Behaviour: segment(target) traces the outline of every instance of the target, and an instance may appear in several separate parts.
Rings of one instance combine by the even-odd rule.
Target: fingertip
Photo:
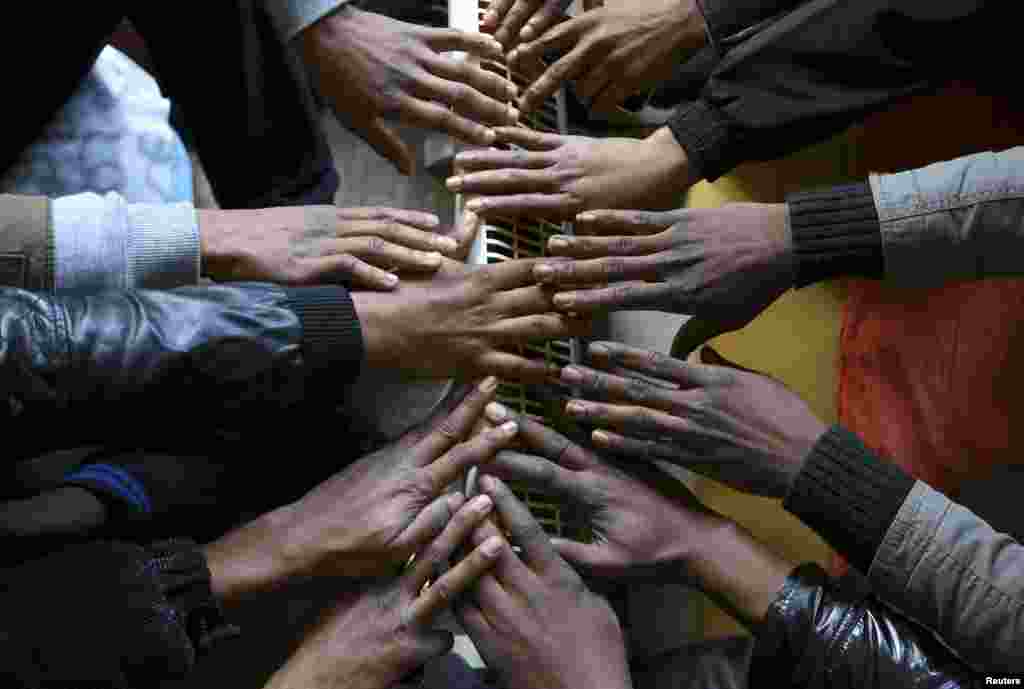
[[[397,275],[392,273],[388,273],[387,275],[383,277],[384,289],[394,289],[398,287],[400,279]]]
[[[611,351],[605,342],[596,342],[589,344],[588,351],[591,356],[606,358],[610,355]]]
[[[498,380],[496,376],[488,376],[479,384],[479,390],[483,393],[488,395],[494,392],[497,388]]]
[[[495,423],[502,423],[511,416],[509,410],[503,405],[497,402],[491,402],[486,406],[485,411],[486,414],[491,421]]]
[[[494,558],[500,554],[506,543],[505,540],[498,536],[491,536],[481,544],[480,548],[482,553],[489,558]]]
[[[611,438],[605,431],[599,430],[594,430],[591,435],[592,441],[596,444],[603,447],[609,447],[611,444]]]
[[[528,41],[533,40],[536,34],[536,29],[532,23],[529,23],[523,27],[520,32],[519,37],[521,41]]]
[[[465,503],[465,498],[462,493],[457,491],[449,495],[447,499],[447,504],[450,514],[454,514],[459,510],[460,510]]]

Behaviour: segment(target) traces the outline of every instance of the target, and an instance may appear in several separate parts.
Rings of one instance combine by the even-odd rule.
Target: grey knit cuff
[[[195,209],[188,202],[162,205],[133,204],[126,207],[128,232],[127,239],[127,261],[128,265],[127,286],[136,288],[165,289],[197,284],[200,276],[200,240]]]

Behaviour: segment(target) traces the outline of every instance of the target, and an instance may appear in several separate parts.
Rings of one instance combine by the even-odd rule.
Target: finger
[[[480,124],[504,125],[513,124],[518,121],[519,112],[512,106],[481,93],[471,86],[457,81],[452,81],[440,78],[425,71],[413,84],[412,94],[425,100],[435,101],[454,110],[459,115],[472,122],[476,127]],[[489,131],[487,135],[494,136]]]
[[[518,102],[520,109],[524,112],[530,112],[555,94],[558,89],[566,82],[576,78],[587,70],[599,57],[592,43],[581,41],[574,49],[547,68],[521,95]]]
[[[459,153],[456,159],[457,169],[464,173],[475,171],[493,169],[543,169],[552,165],[554,161],[548,153],[522,150],[476,149]],[[448,190],[456,193],[462,191],[462,175],[455,175],[445,182]]]
[[[591,543],[584,543],[554,536],[551,540],[552,547],[568,562],[578,567],[594,570],[600,570],[603,566],[610,564],[607,550],[599,545]]]
[[[608,64],[607,55],[604,60],[593,65],[591,69],[587,70],[586,74],[579,78],[576,83],[576,89],[579,96],[593,109],[595,99],[605,91],[610,86],[611,76],[608,72],[607,68]]]
[[[443,526],[427,540],[419,540],[420,547],[411,568],[403,577],[403,584],[408,592],[415,596],[429,579],[438,579],[447,567],[450,559],[460,545],[469,538],[473,531],[492,511],[493,503],[488,496],[480,495],[457,508]],[[451,503],[452,496],[442,496]]]
[[[485,413],[492,422],[499,423],[509,418],[514,418],[519,424],[518,442],[526,449],[539,455],[569,470],[583,470],[597,466],[599,462],[594,455],[557,431],[524,415],[513,415],[503,405],[493,402],[486,407]]]
[[[515,67],[522,61],[529,59],[539,59],[550,54],[565,54],[578,43],[580,36],[584,34],[592,27],[594,18],[584,13],[579,16],[567,20],[549,29],[537,31],[537,38],[526,39],[508,55],[508,62]],[[547,21],[551,15],[546,13],[544,17],[539,17],[539,22]],[[527,25],[533,25],[532,19]]]
[[[508,167],[501,169],[492,169],[466,173],[445,181],[449,191],[471,194],[511,194],[533,192],[557,192],[560,181],[546,169]],[[474,199],[468,204],[480,199]]]
[[[524,127],[497,127],[495,131],[497,141],[520,146],[529,150],[539,151],[546,150],[552,150],[561,146],[564,142],[562,135],[545,133],[528,129]]]
[[[581,234],[616,235],[643,235],[660,233],[685,218],[687,212],[682,210],[668,211],[603,210],[588,210],[575,218],[577,232]]]
[[[347,284],[353,287],[375,290],[391,290],[398,286],[399,280],[398,276],[369,264],[350,254],[339,254],[308,259],[307,268],[302,284],[312,284],[326,282],[335,282]]]
[[[424,28],[425,43],[436,52],[458,51],[465,52],[480,57],[499,62],[504,62],[504,48],[494,37],[481,33],[464,31],[452,28],[445,29],[433,28]]]
[[[553,298],[554,305],[558,311],[588,313],[619,309],[647,309],[668,311],[674,313],[686,313],[692,309],[679,299],[680,288],[673,283],[638,281],[621,282],[601,288],[568,291],[556,293]]]
[[[553,313],[519,317],[500,321],[487,328],[488,335],[498,344],[506,347],[554,339],[562,339],[570,337],[582,337],[590,335],[594,326],[590,320]]]
[[[350,238],[374,236],[411,249],[426,251],[435,251],[447,255],[453,254],[457,247],[456,240],[441,235],[432,230],[424,230],[408,225],[393,221],[369,220],[348,220],[336,235],[340,238]]]
[[[467,203],[467,208],[483,216],[523,217],[528,216],[555,221],[569,220],[584,207],[584,201],[576,195],[567,193],[554,193],[550,194],[537,193],[533,194],[514,194],[499,196],[487,196],[475,198]]]
[[[439,219],[436,214],[415,210],[381,207],[347,207],[336,209],[337,218],[339,222],[346,223],[352,221],[373,221],[383,223],[395,223],[429,231],[437,230],[440,225]],[[339,232],[339,236],[345,236]]]
[[[441,267],[442,255],[438,252],[426,252],[413,249],[390,242],[376,236],[354,237],[324,242],[323,250],[339,254],[351,254],[372,265],[383,267],[393,266],[396,268],[419,271],[434,271]]]
[[[627,100],[636,90],[633,84],[621,79],[617,80],[606,80],[591,98],[591,110],[600,113],[614,112],[616,108]]]
[[[567,384],[579,388],[581,395],[588,397],[594,396],[600,400],[613,403],[622,402],[657,409],[671,413],[678,408],[674,390],[651,385],[637,378],[626,378],[578,365],[562,368],[561,380]]]
[[[716,378],[713,367],[689,364],[673,357],[656,352],[608,341],[593,342],[587,349],[593,366],[605,369],[612,366],[617,366],[638,371],[661,379],[675,382],[684,388],[700,387],[714,384]]]
[[[536,285],[532,275],[537,259],[521,259],[512,261],[505,261],[478,267],[472,270],[472,279],[476,282],[478,287],[488,293],[492,293],[495,297],[503,292]]]
[[[654,439],[644,439],[624,436],[620,434],[605,430],[595,430],[592,434],[592,440],[596,446],[620,456],[648,461],[665,461],[675,464],[683,464],[683,457],[678,447],[670,443]]]
[[[531,41],[541,36],[564,17],[564,13],[570,2],[566,0],[548,0],[534,12],[520,31],[518,37],[520,41]]]
[[[551,312],[553,308],[551,290],[538,285],[508,290],[494,294],[491,300],[490,308],[497,318],[509,318]]]
[[[497,376],[504,380],[518,382],[544,384],[552,375],[556,375],[559,369],[557,365],[547,363],[540,359],[532,359],[509,353],[495,350],[485,353],[474,362],[474,369],[479,374]]]
[[[510,481],[522,482],[535,489],[557,496],[578,499],[580,491],[577,481],[571,472],[547,459],[510,450],[502,450],[487,467],[488,474]]]
[[[508,119],[508,103],[515,100],[519,90],[513,82],[470,61],[437,55],[425,61],[424,66],[434,75],[448,81],[468,85],[480,94],[501,104],[505,111],[504,118]],[[508,124],[514,125],[518,120],[518,111]],[[457,103],[449,104],[458,106]]]
[[[439,579],[433,582],[431,586],[411,603],[409,607],[408,617],[413,623],[425,626],[439,613],[446,608],[460,595],[475,584],[481,576],[491,569],[504,550],[508,550],[508,544],[503,539],[496,537],[485,541]]]
[[[666,257],[656,254],[648,254],[640,256],[617,256],[578,261],[542,262],[535,267],[534,274],[539,281],[546,284],[574,286],[601,285],[629,280],[658,280]]]
[[[459,492],[436,497],[414,517],[412,521],[394,540],[394,546],[399,556],[403,558],[418,551],[440,535],[455,515],[463,506],[465,500]]]
[[[495,134],[491,129],[484,125],[463,117],[447,107],[431,101],[424,100],[404,94],[400,99],[401,116],[403,121],[411,125],[447,133],[464,142],[480,145],[491,145],[495,140]]]
[[[494,32],[511,8],[514,0],[493,0],[488,10],[481,21],[481,29],[487,31]]]
[[[494,34],[496,39],[508,50],[518,43],[521,31],[526,22],[542,4],[542,0],[517,0],[506,14]]]
[[[415,168],[415,160],[412,152],[397,132],[388,125],[379,117],[373,117],[367,122],[347,122],[349,126],[380,155],[394,164],[403,175],[411,175]]]
[[[498,427],[477,435],[470,440],[455,446],[439,459],[424,469],[429,473],[432,485],[440,490],[452,483],[468,468],[491,461],[499,450],[508,445],[515,436],[519,428],[515,421],[508,421]]]
[[[549,239],[547,247],[549,255],[569,257],[578,259],[597,258],[612,256],[639,256],[653,253],[670,248],[672,239],[664,233],[647,236],[628,236],[606,237],[554,235]]]
[[[497,380],[489,376],[473,389],[451,413],[438,420],[431,428],[426,437],[417,444],[413,452],[417,465],[422,466],[429,464],[467,437],[481,415],[486,405],[493,399],[497,386]]]
[[[672,414],[640,406],[602,403],[589,400],[571,399],[566,406],[566,415],[577,421],[605,429],[610,428],[628,435],[682,436],[692,429],[686,421]]]
[[[508,531],[512,542],[521,547],[527,563],[540,573],[551,573],[558,570],[568,568],[550,545],[549,538],[540,525],[527,508],[512,492],[504,482],[492,476],[483,476],[480,481],[481,489],[493,499],[496,512],[500,517],[502,523]]]

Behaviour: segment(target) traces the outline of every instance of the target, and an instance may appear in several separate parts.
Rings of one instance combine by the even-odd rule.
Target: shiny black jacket
[[[974,686],[977,679],[966,666],[930,632],[888,607],[872,596],[865,580],[855,574],[833,582],[817,565],[809,564],[795,569],[772,605],[762,626],[759,630],[749,673],[749,687],[791,687],[805,689],[868,689],[933,688],[951,689]]]
[[[94,294],[43,295],[16,289],[0,289],[0,421],[4,428],[4,465],[54,449],[118,441],[171,447],[185,430],[215,421],[220,428],[251,426],[261,410],[274,412],[329,395],[357,374],[362,360],[362,342],[358,319],[348,293],[341,287],[282,288],[263,284],[239,285],[180,289],[168,292],[116,291]]]

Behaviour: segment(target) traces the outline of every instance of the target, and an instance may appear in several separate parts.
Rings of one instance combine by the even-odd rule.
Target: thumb
[[[552,537],[549,542],[556,552],[569,563],[586,568],[592,568],[601,564],[602,559],[599,546],[580,542],[559,537]]]
[[[415,167],[415,160],[412,152],[397,132],[379,116],[373,116],[367,120],[359,122],[352,122],[350,126],[358,135],[380,155],[391,162],[403,175],[411,175]]]

